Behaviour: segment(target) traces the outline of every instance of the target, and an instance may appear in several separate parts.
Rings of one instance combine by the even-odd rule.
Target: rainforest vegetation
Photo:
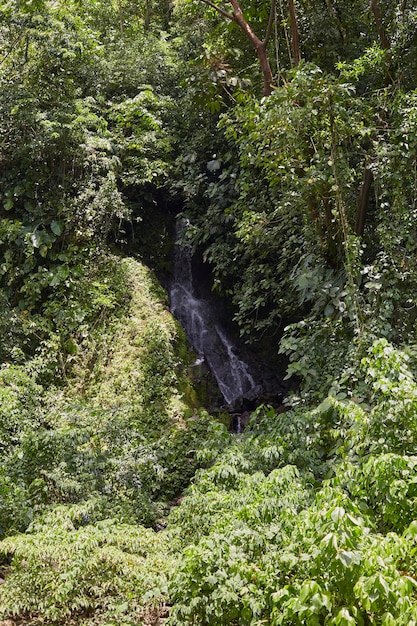
[[[417,624],[417,6],[415,0],[4,0],[0,1],[0,624],[4,626],[263,625],[405,626]],[[178,214],[189,220],[186,243],[202,261],[212,289],[233,320],[242,343],[257,349],[289,388],[282,407],[260,402],[243,434],[230,433],[225,415],[211,410],[205,390],[190,368],[195,357],[178,322],[171,316],[166,288],[171,276],[174,223]]]

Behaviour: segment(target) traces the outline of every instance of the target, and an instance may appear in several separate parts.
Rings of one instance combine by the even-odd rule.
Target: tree
[[[204,3],[213,8],[224,17],[232,22],[236,23],[248,39],[256,51],[263,76],[263,92],[264,96],[269,96],[273,90],[273,76],[267,53],[267,47],[270,40],[275,19],[276,9],[276,0],[271,0],[269,13],[269,17],[264,38],[260,39],[256,34],[250,24],[244,16],[240,4],[237,0],[230,0],[229,4],[232,4],[232,13],[209,0],[200,0]]]
[[[387,51],[390,47],[390,42],[387,35],[384,27],[382,23],[381,13],[379,5],[377,0],[370,0],[370,7],[373,14],[378,33],[380,39],[381,47]],[[403,12],[405,9],[405,5],[403,2]]]
[[[298,28],[296,12],[295,4],[294,0],[289,0],[289,8],[290,16],[291,32],[293,53],[294,59],[294,63],[296,66],[299,65],[301,58],[300,45]]]

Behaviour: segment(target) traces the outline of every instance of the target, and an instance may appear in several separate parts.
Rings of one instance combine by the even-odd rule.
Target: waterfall
[[[182,219],[177,222],[177,237],[174,249],[173,266],[173,280],[169,291],[171,311],[183,327],[188,339],[194,348],[197,354],[196,364],[206,362],[215,378],[226,403],[230,407],[244,399],[249,400],[256,398],[260,391],[260,387],[256,383],[248,365],[239,356],[237,348],[228,337],[226,332],[219,322],[214,308],[208,300],[198,296],[193,284],[192,261],[192,255],[190,247],[184,242],[184,233],[189,224],[186,219]]]

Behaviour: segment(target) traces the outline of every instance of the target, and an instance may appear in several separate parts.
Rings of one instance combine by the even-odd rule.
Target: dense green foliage
[[[417,299],[417,166],[416,1],[341,0],[278,2],[242,0],[243,18],[261,38],[267,32],[271,5],[275,7],[267,49],[274,78],[270,97],[261,98],[263,79],[251,41],[232,18],[232,2],[176,1],[11,0],[0,4],[0,621],[5,624],[154,625],[408,625],[417,624]],[[188,239],[211,272],[213,288],[225,297],[243,339],[266,350],[269,361],[286,358],[296,391],[285,399],[285,412],[268,405],[256,409],[244,434],[233,436],[203,408],[204,391],[189,373],[192,357],[183,332],[168,311],[167,295],[155,276],[168,277],[174,217],[180,211],[190,220]]]
[[[184,560],[175,572],[172,586],[175,602],[172,623],[261,624],[412,624],[416,618],[415,591],[415,560],[416,472],[415,443],[416,387],[404,356],[392,349],[386,341],[379,341],[363,360],[357,382],[352,390],[357,394],[368,384],[370,397],[349,399],[346,394],[332,392],[314,411],[292,410],[283,416],[261,409],[252,417],[252,426],[242,441],[232,445],[216,464],[199,475],[186,500],[171,517],[172,530],[184,547]]]

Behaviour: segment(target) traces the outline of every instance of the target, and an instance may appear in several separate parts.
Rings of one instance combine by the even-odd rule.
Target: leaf
[[[404,535],[407,539],[412,539],[417,536],[417,520],[413,520],[405,532]]]
[[[25,191],[25,187],[22,185],[16,185],[13,191],[14,196],[22,196]]]
[[[210,172],[214,172],[219,170],[221,167],[221,161],[215,159],[210,161],[207,164],[207,168]]]
[[[4,201],[3,205],[5,210],[8,211],[12,209],[14,205],[14,202],[12,198],[8,198]]]
[[[50,286],[55,286],[66,280],[69,274],[69,269],[68,265],[64,264],[64,265],[59,266],[51,271],[51,278],[49,282]]]
[[[378,291],[382,288],[382,284],[373,281],[369,281],[365,283],[365,287],[372,291]]]
[[[329,597],[326,593],[316,592],[312,597],[310,601],[311,605],[315,609],[317,613],[323,608],[327,609],[329,612],[331,609],[331,602]]]
[[[52,231],[55,235],[59,236],[62,234],[63,230],[63,226],[62,222],[59,222],[55,220],[51,222],[50,226]]]
[[[42,237],[41,236],[41,232],[37,231],[35,231],[30,235],[30,239],[34,248],[39,248],[41,241]]]
[[[339,559],[345,567],[350,567],[351,564],[356,565],[360,564],[361,560],[361,556],[360,553],[352,551],[344,551],[344,550],[339,553]]]
[[[345,567],[349,567],[351,564],[353,559],[352,558],[352,553],[348,551],[341,551],[339,555],[339,559]]]
[[[377,578],[377,586],[381,589],[382,589],[385,595],[388,596],[390,589],[389,585],[385,578],[381,575],[380,574]]]
[[[342,507],[337,507],[332,511],[331,515],[331,519],[336,523],[337,523],[342,520],[345,515],[345,509]]]
[[[348,609],[346,608],[342,608],[337,615],[334,621],[335,625],[340,626],[355,626],[356,622],[354,618],[355,617],[352,617]]]

